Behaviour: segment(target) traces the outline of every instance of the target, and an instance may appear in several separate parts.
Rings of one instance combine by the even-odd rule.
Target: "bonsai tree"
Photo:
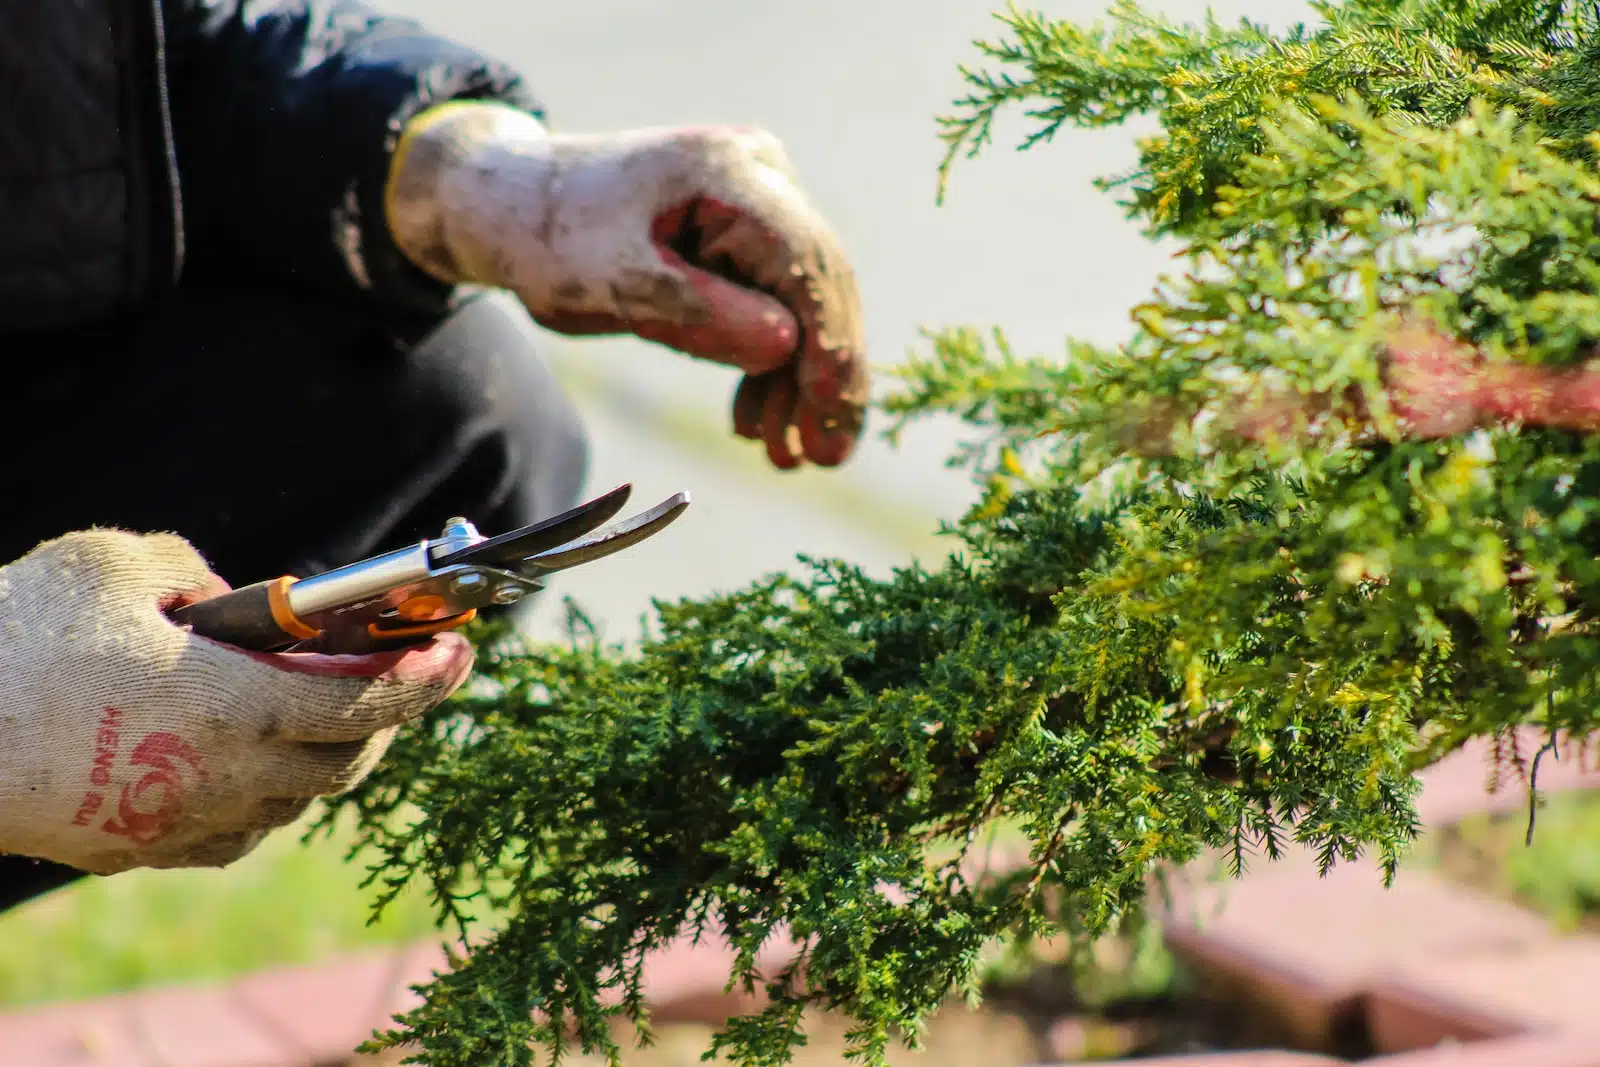
[[[1094,27],[1011,10],[941,129],[953,161],[982,149],[1002,108],[1027,108],[1037,147],[1063,127],[1107,126],[1144,113],[1160,121],[1133,169],[1102,184],[1149,233],[1182,242],[1181,267],[1139,308],[1129,343],[1023,358],[997,329],[933,331],[882,408],[890,431],[928,413],[957,413],[982,439],[953,459],[974,473],[975,505],[948,526],[949,560],[873,580],[844,560],[811,560],[730,594],[660,605],[648,638],[631,653],[603,645],[576,613],[568,646],[529,649],[484,631],[480,685],[398,743],[388,767],[342,801],[384,860],[373,872],[380,903],[409,883],[424,884],[469,945],[376,1047],[404,1045],[433,1067],[527,1064],[576,1044],[617,1057],[616,1016],[648,1026],[639,986],[643,957],[673,939],[721,932],[739,952],[729,981],[767,994],[762,1011],[728,1020],[712,1047],[744,1065],[785,1063],[810,1007],[849,1014],[854,1054],[870,1065],[956,991],[975,995],[986,950],[1063,932],[1086,944],[1139,913],[1153,872],[1223,849],[1238,867],[1301,842],[1328,864],[1369,852],[1392,877],[1415,830],[1415,772],[1474,737],[1508,738],[1519,724],[1586,737],[1600,692],[1600,439],[1600,378],[1584,368],[1600,326],[1600,18],[1593,5],[1547,0],[1323,0],[1314,23],[1279,34],[1249,23],[1175,26],[1121,1]],[[1029,859],[1012,872],[977,878],[965,855],[999,823],[1026,835]],[[793,968],[761,974],[757,949],[782,934],[803,946]],[[466,917],[487,901],[500,918],[479,930]]]

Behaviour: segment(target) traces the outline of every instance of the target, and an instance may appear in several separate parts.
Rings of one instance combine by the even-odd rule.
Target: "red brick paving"
[[[1426,1050],[1365,1061],[1378,1067],[1600,1067],[1600,1047],[1591,1036],[1579,1032],[1547,1035],[1536,1035]]]
[[[1350,1062],[1313,1054],[1287,1051],[1267,1050],[1259,1051],[1189,1055],[1170,1057],[1142,1058],[1132,1062],[1138,1067],[1335,1067]],[[1105,1067],[1107,1060],[1083,1061],[1082,1067]],[[1078,1067],[1072,1064],[1065,1064],[1061,1067]]]
[[[1321,1048],[1339,1025],[1358,1024],[1381,1056],[1366,1062],[1393,1067],[1440,1067],[1448,1063],[1542,1067],[1600,1067],[1600,1013],[1590,1007],[1600,983],[1600,939],[1557,937],[1540,917],[1417,870],[1403,870],[1388,891],[1373,864],[1342,864],[1322,879],[1303,853],[1221,886],[1181,886],[1163,924],[1169,946],[1215,988],[1253,1003],[1274,1017],[1293,1040]],[[1490,795],[1488,749],[1478,746],[1429,769],[1419,807],[1426,822],[1439,827],[1481,810],[1513,810],[1528,804],[1526,785],[1513,777]],[[1540,765],[1540,792],[1596,787],[1600,777],[1569,751],[1559,761],[1546,758]],[[1521,751],[1531,756],[1539,742],[1533,733],[1525,733]],[[1443,1041],[1461,1043],[1455,1051],[1433,1048]]]
[[[1518,1036],[1528,1029],[1525,1021],[1491,1003],[1486,1007],[1454,999],[1423,983],[1397,981],[1392,977],[1379,976],[1367,992],[1362,1006],[1372,1047],[1381,1052],[1394,1053],[1429,1049],[1446,1043],[1483,1041]]]
[[[4,1050],[5,1062],[22,1067],[148,1067],[152,1064],[124,1001],[110,999],[73,1004],[55,1005],[15,1012],[0,1018],[0,1049]]]
[[[354,956],[324,965],[280,969],[248,976],[233,984],[232,991],[240,1009],[280,1036],[281,1044],[293,1049],[297,1062],[320,1064],[337,1062],[365,1040],[383,1023],[407,957],[394,951],[377,951]]]
[[[400,948],[394,955],[395,971],[382,987],[380,1001],[367,1025],[369,1030],[389,1029],[395,1016],[410,1011],[421,1003],[421,998],[411,987],[428,983],[435,974],[449,969],[446,953],[441,945],[430,941]]]
[[[1501,774],[1499,782],[1492,783],[1490,748],[1482,744],[1467,747],[1427,769],[1424,775],[1425,789],[1417,804],[1423,823],[1440,827],[1477,813],[1525,809],[1529,800],[1526,782],[1513,773]],[[1568,742],[1556,750],[1560,758],[1543,757],[1538,764],[1538,784],[1541,794],[1600,787],[1600,753],[1590,758]],[[1527,765],[1543,743],[1536,731],[1521,730],[1516,752]]]
[[[1515,952],[1528,945],[1555,943],[1544,921],[1514,906],[1468,892],[1419,871],[1404,871],[1387,890],[1376,867],[1367,863],[1342,864],[1318,879],[1312,858],[1302,853],[1288,856],[1237,882],[1177,892],[1174,910],[1164,921],[1164,936],[1170,949],[1223,989],[1268,1009],[1279,1021],[1287,1039],[1303,1047],[1326,1047],[1341,1021],[1360,1009],[1360,1001],[1377,976],[1401,961]]]
[[[1491,1029],[1512,1027],[1518,1031],[1567,1031],[1587,1033],[1600,1050],[1600,1012],[1597,1008],[1597,992],[1600,988],[1600,938],[1572,937],[1549,944],[1483,957],[1446,957],[1408,961],[1373,985],[1373,1001],[1395,1017],[1405,1008],[1418,1016],[1433,1015],[1471,1020]]]
[[[1386,1067],[1600,1067],[1600,1011],[1591,1006],[1600,983],[1600,940],[1555,937],[1536,916],[1417,871],[1406,870],[1388,891],[1370,864],[1342,864],[1323,879],[1303,855],[1260,868],[1226,885],[1180,884],[1165,922],[1168,943],[1205,979],[1275,1017],[1291,1040],[1311,1048],[1354,1019],[1384,1053],[1363,1063]],[[409,988],[446,964],[440,947],[429,943],[359,954],[318,966],[257,974],[221,986],[157,990],[77,1004],[47,1006],[0,1015],[0,1064],[4,1067],[330,1067],[416,999]],[[717,1022],[753,1002],[723,991],[731,955],[725,944],[670,946],[646,970],[646,995],[661,1022]],[[1485,753],[1480,748],[1430,768],[1420,806],[1425,822],[1443,826],[1475,811],[1507,809],[1527,804],[1525,786],[1515,781],[1488,795]],[[1303,1053],[1252,1052],[1141,1060],[1142,1067],[1316,1067],[1345,1061]],[[1540,787],[1547,791],[1600,787],[1600,774],[1566,758],[1541,765]],[[767,969],[792,959],[793,945],[779,942],[762,955]],[[1537,750],[1537,738],[1529,733],[1524,752]]]
[[[310,1066],[314,1061],[297,1056],[285,1059],[290,1050],[284,1036],[244,1009],[232,992],[227,987],[206,989],[164,989],[151,991],[128,1000],[127,1007],[153,1065],[164,1067],[291,1067]]]

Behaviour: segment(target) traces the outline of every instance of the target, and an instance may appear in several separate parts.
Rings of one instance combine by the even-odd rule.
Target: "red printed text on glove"
[[[127,838],[137,846],[148,846],[167,836],[182,816],[185,808],[186,777],[204,781],[209,777],[195,748],[168,731],[145,734],[133,745],[124,762],[139,776],[117,789],[112,785],[124,738],[122,711],[107,707],[96,731],[94,753],[89,773],[89,784],[72,822],[76,826],[89,827],[106,806],[108,796],[115,795],[115,811],[100,824],[101,831]]]

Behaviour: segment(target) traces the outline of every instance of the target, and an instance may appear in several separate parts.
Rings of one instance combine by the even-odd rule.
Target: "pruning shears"
[[[625,483],[573,509],[527,527],[485,538],[467,518],[450,518],[439,537],[305,578],[278,577],[181,607],[172,613],[173,620],[198,634],[245,649],[268,652],[303,649],[334,653],[355,653],[402,647],[468,623],[489,605],[508,606],[543,588],[548,575],[614,554],[654,535],[675,520],[689,506],[689,494],[683,491],[628,519],[605,526],[625,506],[633,487]]]

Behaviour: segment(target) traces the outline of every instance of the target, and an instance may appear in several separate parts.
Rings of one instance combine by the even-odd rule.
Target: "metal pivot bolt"
[[[484,587],[486,580],[482,575],[474,573],[466,573],[455,578],[451,583],[451,591],[458,594],[474,593]]]
[[[506,584],[500,586],[493,592],[491,599],[494,604],[502,606],[508,606],[516,603],[524,597],[524,591],[516,585]]]
[[[456,516],[448,520],[440,538],[432,543],[429,550],[430,558],[435,559],[474,545],[484,539],[475,526],[467,518]]]

